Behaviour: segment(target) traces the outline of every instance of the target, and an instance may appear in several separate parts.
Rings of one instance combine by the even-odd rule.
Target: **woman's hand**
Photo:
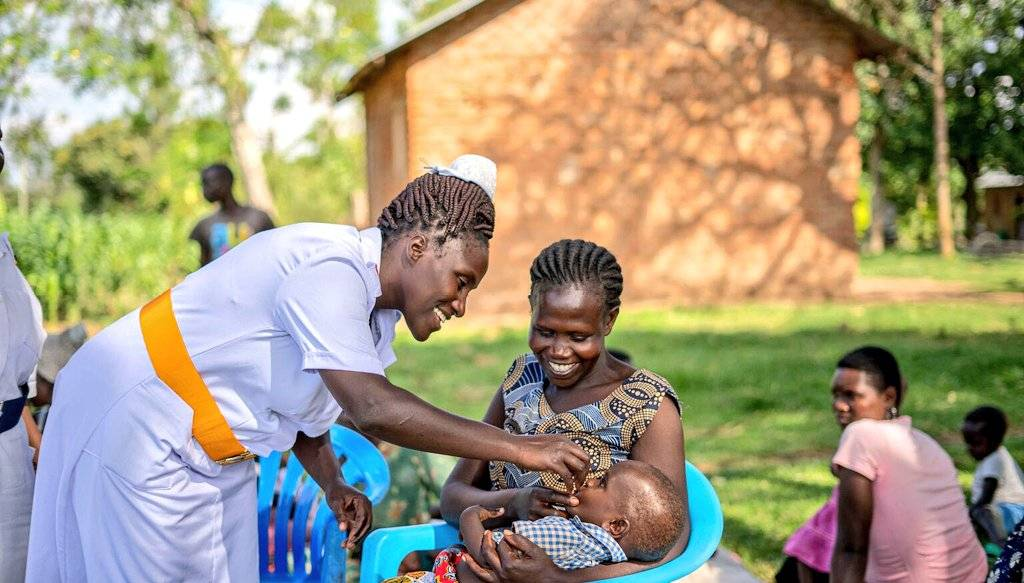
[[[351,551],[355,546],[369,531],[372,525],[372,504],[368,498],[359,491],[342,481],[336,480],[326,493],[326,501],[338,520],[339,530],[348,532],[348,536],[342,546]]]
[[[538,471],[547,471],[557,474],[573,492],[585,482],[590,466],[589,455],[579,446],[563,435],[536,434],[538,435],[525,435],[516,437],[518,448],[518,459],[512,461],[521,468]]]
[[[566,495],[544,487],[528,487],[518,489],[515,496],[509,505],[510,515],[519,520],[536,520],[548,516],[568,517],[566,512],[553,506],[557,505],[562,507],[575,506],[580,502],[575,496]]]
[[[495,544],[491,536],[485,536],[481,551],[486,564],[482,565],[468,557],[465,559],[469,567],[478,578],[488,583],[534,583],[538,581],[551,582],[569,581],[568,572],[557,567],[542,549],[524,537],[506,530],[501,543]]]

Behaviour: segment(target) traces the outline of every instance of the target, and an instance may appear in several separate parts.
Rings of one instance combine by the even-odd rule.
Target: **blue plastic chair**
[[[634,574],[602,581],[601,583],[650,583],[674,581],[693,572],[707,561],[718,547],[723,531],[723,516],[719,500],[710,482],[695,466],[687,462],[686,467],[689,512],[692,525],[690,539],[684,552],[671,561],[661,566]],[[375,583],[396,575],[401,561],[410,551],[440,549],[460,542],[457,529],[447,524],[426,524],[382,529],[372,532],[364,542],[361,562],[360,583]]]
[[[340,547],[345,535],[338,531],[336,520],[316,482],[307,474],[296,456],[290,455],[285,468],[281,471],[281,452],[260,459],[257,493],[260,580],[266,582],[301,582],[344,581],[345,553]],[[336,455],[346,455],[341,474],[348,483],[360,488],[375,505],[382,500],[389,489],[390,477],[387,462],[373,444],[357,432],[335,425],[331,430],[331,439]],[[276,498],[277,503],[274,524],[274,571],[270,572],[269,542],[271,513]],[[308,541],[306,535],[310,515],[314,518]]]

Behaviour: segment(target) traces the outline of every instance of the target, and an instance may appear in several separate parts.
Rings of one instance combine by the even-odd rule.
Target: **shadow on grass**
[[[844,352],[866,343],[884,346],[896,353],[910,385],[903,409],[918,427],[940,440],[962,470],[973,471],[973,464],[964,453],[958,431],[963,415],[978,404],[993,403],[1005,410],[1012,424],[1008,446],[1018,457],[1024,447],[1024,362],[1024,338],[1020,333],[887,331],[869,332],[844,329],[805,329],[782,333],[752,332],[709,333],[673,330],[654,331],[621,325],[607,344],[629,351],[637,364],[665,376],[675,387],[682,403],[688,458],[707,472],[716,485],[726,510],[726,542],[735,548],[759,576],[768,577],[777,564],[785,537],[826,500],[831,487],[828,462],[840,434],[830,414],[830,381],[834,364]],[[480,418],[513,358],[526,350],[525,331],[500,330],[475,337],[399,346],[399,362],[390,374],[397,384],[408,387],[439,407],[473,418]]]

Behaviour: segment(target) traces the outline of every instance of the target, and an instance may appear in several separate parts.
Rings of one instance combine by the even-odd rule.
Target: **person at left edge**
[[[34,371],[45,335],[42,325],[42,312],[38,301],[18,267],[7,233],[0,233],[0,582],[23,581],[25,573],[34,478],[33,451],[29,446],[25,420],[32,418],[24,414],[26,398],[30,396],[28,386]],[[0,148],[0,171],[4,164],[4,154]]]
[[[495,164],[480,156],[466,156],[415,179],[383,210],[376,228],[361,230],[339,225],[298,224],[257,234],[142,308],[132,312],[87,342],[58,375],[39,466],[28,561],[27,581],[256,581],[258,565],[254,455],[290,448],[322,488],[352,547],[371,527],[371,506],[367,498],[343,482],[327,433],[343,409],[360,430],[395,444],[449,455],[510,460],[527,468],[552,471],[580,484],[589,462],[586,453],[563,436],[514,437],[500,429],[447,414],[387,381],[383,370],[396,359],[390,345],[398,319],[403,316],[414,339],[424,341],[450,318],[464,315],[468,295],[485,275],[494,220]],[[220,414],[226,433],[208,433]]]

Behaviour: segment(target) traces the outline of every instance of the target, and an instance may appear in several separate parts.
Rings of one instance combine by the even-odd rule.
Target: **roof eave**
[[[488,0],[461,0],[420,23],[413,28],[404,36],[397,41],[372,53],[368,59],[349,80],[343,88],[335,96],[337,102],[364,89],[365,85],[381,71],[385,68],[389,57],[407,48],[417,40],[441,27],[459,20],[471,10]]]
[[[408,47],[418,39],[445,25],[458,20],[472,9],[489,0],[462,0],[421,23],[407,35],[391,45],[374,52],[349,80],[341,91],[336,94],[336,101],[340,101],[364,89],[369,82],[386,67],[389,58]],[[834,7],[826,0],[809,0],[810,4],[814,5],[852,30],[856,37],[859,58],[873,59],[903,54],[918,62],[923,62],[920,56],[910,47],[855,19]]]

